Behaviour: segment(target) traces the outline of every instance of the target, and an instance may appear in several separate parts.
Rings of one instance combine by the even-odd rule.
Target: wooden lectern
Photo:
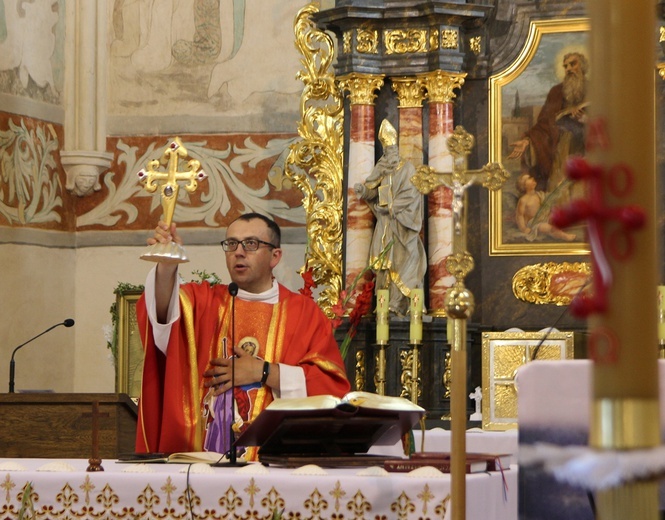
[[[116,459],[120,453],[133,453],[135,449],[137,407],[127,394],[49,393],[11,393],[0,395],[0,458],[89,458],[92,452],[93,402],[99,402],[99,413],[97,417],[99,456],[105,459]]]

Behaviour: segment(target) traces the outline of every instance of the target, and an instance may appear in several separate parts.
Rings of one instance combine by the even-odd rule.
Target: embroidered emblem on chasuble
[[[182,319],[185,326],[188,357],[187,367],[182,369],[190,371],[188,399],[183,403],[187,426],[194,438],[195,445],[202,445],[206,434],[206,420],[201,420],[206,408],[201,377],[201,373],[208,368],[210,359],[222,356],[229,357],[234,354],[231,345],[231,337],[238,345],[243,338],[252,337],[259,346],[254,355],[270,362],[279,362],[283,356],[286,319],[286,305],[282,302],[274,304],[235,299],[235,334],[232,330],[231,298],[226,294],[220,294],[218,298],[213,298],[212,305],[217,305],[216,322],[211,328],[210,323],[203,324],[201,319],[196,322],[191,301],[185,293],[181,292]],[[242,432],[273,399],[272,392],[266,385],[256,384],[239,386],[234,389],[235,401],[238,405],[238,409],[234,411],[235,419],[234,430]],[[210,313],[203,313],[203,317],[210,317]],[[213,400],[207,406],[215,406]]]
[[[250,336],[256,339],[258,343],[258,350],[254,355],[272,363],[279,362],[282,358],[286,320],[286,305],[282,302],[274,305],[260,302],[252,302],[236,299],[236,329],[235,333],[236,343],[242,338]],[[248,385],[246,389],[238,386],[235,390],[236,401],[240,402],[249,399],[249,408],[241,412],[239,430],[243,430],[273,399],[272,392],[266,385]]]

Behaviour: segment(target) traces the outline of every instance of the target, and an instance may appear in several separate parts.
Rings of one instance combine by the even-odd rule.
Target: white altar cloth
[[[518,429],[503,431],[488,431],[475,428],[466,431],[466,448],[467,452],[503,454],[511,454],[513,463],[517,463],[518,445]],[[425,431],[425,438],[424,451],[451,452],[451,431],[440,428],[432,428]],[[393,446],[373,446],[368,453],[387,455],[398,457],[404,456],[401,442]],[[416,452],[421,450],[422,430],[414,430],[414,439]]]
[[[273,510],[284,511],[284,518],[345,519],[385,518],[416,519],[450,519],[450,475],[416,477],[412,474],[365,475],[367,468],[322,469],[315,467],[310,470],[269,467],[255,464],[242,468],[212,468],[206,465],[194,465],[187,475],[188,464],[123,464],[110,460],[103,461],[104,472],[86,472],[87,460],[21,459],[0,459],[0,518],[17,517],[23,501],[29,517],[56,519],[110,518],[181,519],[190,518],[190,506],[196,519],[269,518]],[[517,465],[502,474],[498,472],[467,475],[467,519],[472,520],[517,520]],[[29,497],[24,497],[29,482]],[[188,477],[190,493],[186,493]]]

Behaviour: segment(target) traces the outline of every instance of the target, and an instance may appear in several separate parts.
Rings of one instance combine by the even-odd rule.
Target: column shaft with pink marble
[[[421,81],[415,77],[391,77],[393,91],[397,92],[399,112],[399,151],[400,157],[413,163],[416,168],[423,164],[423,126],[422,107],[424,99],[424,91]]]
[[[445,316],[445,294],[456,280],[446,269],[446,259],[452,252],[452,194],[449,188],[441,186],[431,191],[428,197],[428,279],[429,287],[428,314],[435,316]],[[465,74],[447,73],[439,70],[423,75],[421,78],[426,89],[429,102],[428,155],[428,165],[437,172],[450,172],[453,168],[453,159],[446,142],[454,130],[453,109],[454,89],[463,86]]]
[[[383,78],[379,76],[352,74],[340,79],[340,86],[349,92],[351,114],[348,156],[348,169],[346,187],[345,260],[344,268],[345,280],[344,287],[349,287],[367,265],[374,224],[374,218],[367,203],[359,199],[353,189],[355,184],[362,184],[373,169],[375,162],[375,91],[379,90],[383,84]],[[362,291],[362,283],[358,283],[357,289]]]

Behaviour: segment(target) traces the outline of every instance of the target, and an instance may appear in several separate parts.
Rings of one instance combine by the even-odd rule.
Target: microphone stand
[[[231,419],[229,429],[229,436],[230,446],[229,461],[230,465],[236,465],[237,461],[237,451],[235,445],[234,432],[233,427],[235,416],[235,333],[235,300],[238,288],[236,284],[234,283],[229,285],[229,291],[232,297],[231,322],[231,374]]]
[[[229,441],[228,462],[217,462],[210,465],[214,467],[239,466],[243,466],[247,464],[246,462],[237,462],[237,450],[235,446],[234,433],[233,427],[235,416],[235,354],[234,350],[235,346],[235,299],[238,292],[238,286],[234,281],[228,285],[229,294],[232,296],[231,305],[231,369],[231,408],[230,406],[231,417],[229,423]]]
[[[71,327],[75,323],[73,319],[69,318],[62,322],[54,325],[50,327],[41,333],[20,345],[15,348],[12,353],[10,361],[9,374],[9,393],[14,393],[15,383],[15,362],[14,357],[17,351],[22,347],[26,345],[46,333],[59,326],[63,325],[67,327]]]

